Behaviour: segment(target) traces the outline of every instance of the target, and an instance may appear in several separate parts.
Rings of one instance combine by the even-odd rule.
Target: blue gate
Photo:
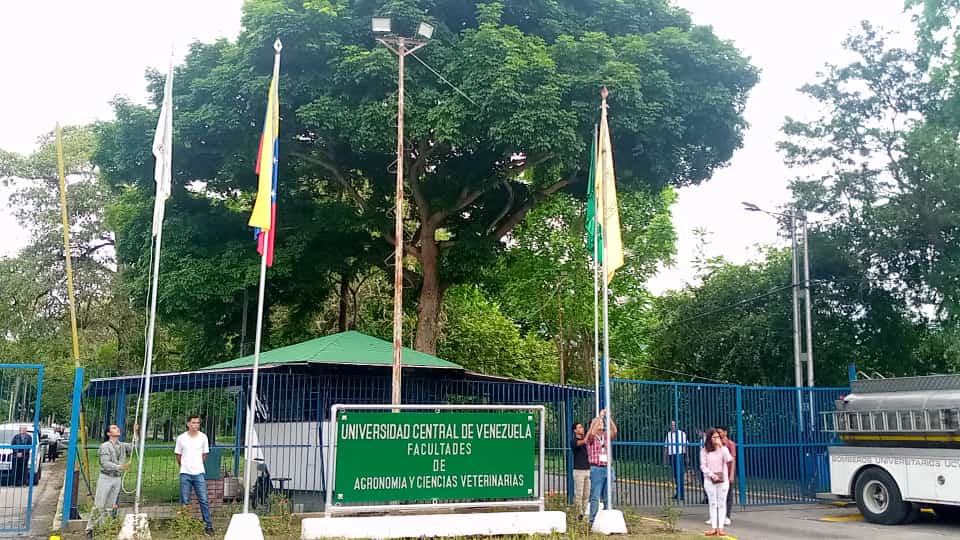
[[[16,532],[29,531],[32,515],[34,485],[40,481],[42,474],[42,463],[46,448],[46,439],[40,428],[40,408],[43,378],[43,366],[31,364],[0,364],[0,417],[6,416],[0,427],[0,532]]]
[[[735,385],[625,380],[613,380],[611,388],[614,417],[620,429],[614,452],[617,477],[616,504],[640,507],[660,507],[670,504],[701,505],[705,500],[699,466],[699,454],[704,431],[712,427],[727,426],[738,448],[737,471],[732,487],[739,505],[787,504],[812,501],[818,491],[828,490],[829,483],[826,453],[831,437],[821,431],[817,420],[821,411],[833,410],[835,399],[848,392],[848,388],[752,387]],[[672,421],[683,434],[672,436],[670,440],[684,442],[679,446],[666,444]],[[670,454],[682,454],[681,464],[674,466],[675,457]]]

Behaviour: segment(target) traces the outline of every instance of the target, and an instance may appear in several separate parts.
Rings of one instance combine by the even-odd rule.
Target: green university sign
[[[428,502],[435,499],[448,500],[530,499],[537,497],[535,489],[537,442],[536,413],[524,411],[490,411],[394,412],[345,410],[336,414],[336,452],[333,503],[410,502]]]

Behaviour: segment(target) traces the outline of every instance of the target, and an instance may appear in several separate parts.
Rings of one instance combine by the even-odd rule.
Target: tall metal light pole
[[[798,250],[797,227],[797,215],[792,211],[788,216],[790,224],[791,238],[791,250],[792,256],[791,260],[792,274],[791,280],[792,286],[794,342],[795,382],[795,387],[803,387],[803,382],[802,371],[800,305],[799,300],[799,269]]]
[[[808,230],[806,213],[804,210],[801,215],[803,246],[803,262],[806,321],[806,353],[808,384],[811,388],[815,386],[814,381],[814,365],[812,327],[812,306],[808,243]]]
[[[743,207],[748,211],[765,213],[779,219],[789,220],[791,238],[793,309],[795,386],[803,387],[803,362],[807,363],[807,386],[814,387],[813,345],[812,338],[812,315],[809,268],[808,233],[806,212],[796,208],[787,213],[769,212],[752,203],[742,202]],[[801,290],[804,301],[805,325],[801,324],[800,301]],[[801,255],[802,255],[803,279],[801,283],[800,274]],[[805,332],[805,339],[800,336]]]
[[[398,56],[398,95],[397,144],[396,148],[397,162],[395,194],[394,271],[393,356],[391,401],[395,406],[401,403],[402,340],[403,322],[403,304],[402,300],[404,235],[403,228],[404,143],[404,86],[405,56],[414,52],[427,44],[433,33],[433,26],[423,22],[418,26],[418,35],[423,39],[398,36],[391,34],[392,22],[390,18],[374,17],[372,21],[372,31],[380,35],[375,39]]]

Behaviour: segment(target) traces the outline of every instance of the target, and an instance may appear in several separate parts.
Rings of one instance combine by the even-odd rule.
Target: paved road
[[[64,479],[63,471],[64,467],[62,460],[55,464],[43,463],[43,472],[39,484],[34,487],[32,499],[33,509],[29,531],[21,532],[0,532],[0,538],[47,538],[56,510],[58,500]],[[27,487],[0,486],[0,529],[8,529],[23,528],[26,524],[29,491]]]
[[[933,515],[923,515],[921,519],[911,525],[887,526],[868,523],[859,518],[855,507],[841,508],[824,504],[810,504],[772,507],[756,507],[740,512],[734,511],[731,525],[725,529],[728,534],[741,540],[767,540],[815,538],[846,540],[858,540],[862,539],[879,540],[895,539],[928,540],[950,538],[960,538],[960,524],[939,521]],[[684,509],[679,526],[688,531],[702,531],[707,529],[705,507],[697,509]]]

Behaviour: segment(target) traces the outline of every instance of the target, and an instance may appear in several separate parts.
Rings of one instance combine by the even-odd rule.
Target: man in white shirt
[[[674,480],[676,487],[676,491],[672,498],[676,500],[684,500],[684,470],[687,448],[687,437],[684,431],[678,430],[676,421],[672,421],[670,429],[665,438],[664,445],[664,463],[672,467]]]
[[[179,465],[180,491],[181,504],[186,506],[189,502],[191,488],[196,495],[205,526],[205,534],[210,537],[214,534],[210,512],[205,475],[204,462],[209,452],[208,438],[199,430],[201,422],[199,416],[190,416],[187,420],[187,431],[181,434],[177,438],[174,452]]]

